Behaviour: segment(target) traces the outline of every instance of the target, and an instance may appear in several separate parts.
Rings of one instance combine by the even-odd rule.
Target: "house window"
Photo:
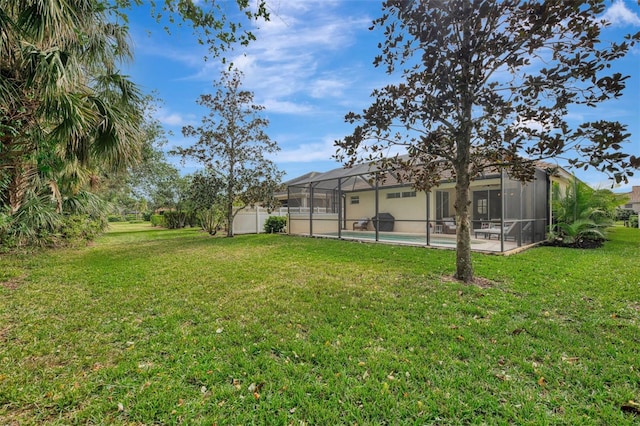
[[[355,205],[355,204],[359,204],[359,196],[351,196],[350,199],[350,204]]]
[[[483,214],[483,215],[487,214],[488,210],[488,201],[485,197],[485,199],[478,199],[477,202],[477,213],[479,214]]]
[[[445,191],[436,191],[436,218],[441,219],[445,217],[449,217],[449,193]]]
[[[387,193],[386,196],[387,199],[408,198],[412,197],[416,197],[416,192],[414,191],[408,191],[404,192],[401,192]]]

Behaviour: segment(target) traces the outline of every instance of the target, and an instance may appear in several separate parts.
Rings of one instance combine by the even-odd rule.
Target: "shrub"
[[[200,225],[204,231],[208,232],[210,235],[214,235],[222,228],[222,224],[225,219],[223,211],[221,209],[214,207],[213,207],[199,211],[198,216],[199,221]]]
[[[265,232],[270,233],[278,233],[283,231],[286,226],[287,222],[287,218],[282,216],[269,216],[265,222],[264,227]]]
[[[630,217],[634,215],[635,213],[633,209],[622,208],[618,208],[616,211],[616,220],[625,222],[629,221]]]
[[[72,215],[68,216],[65,216],[62,224],[60,227],[60,235],[62,239],[71,242],[75,242],[83,239],[84,230],[85,226],[85,220],[87,218],[83,215]]]
[[[55,206],[51,201],[49,195],[30,194],[15,214],[11,215],[11,223],[7,233],[15,246],[19,247],[34,246],[32,247],[40,246],[42,247],[54,244],[56,234],[63,222],[63,216],[55,211]]]
[[[70,197],[65,197],[62,202],[63,214],[58,211],[58,205],[52,201],[51,195],[44,191],[40,193],[29,191],[18,211],[10,215],[0,210],[0,244],[6,249],[26,247],[63,246],[92,240],[106,229],[109,219],[106,213],[109,209],[108,204],[94,194],[82,191]]]
[[[107,219],[109,223],[110,222],[121,222],[123,221],[123,217],[120,215],[109,215]]]
[[[71,214],[64,217],[59,233],[61,239],[57,243],[64,245],[73,245],[78,243],[90,241],[94,239],[104,231],[106,225],[98,218],[93,218],[89,215],[83,214]]]
[[[153,227],[160,226],[165,226],[164,216],[162,215],[161,215],[154,214],[150,216],[150,220],[151,224]]]
[[[148,221],[152,220],[150,219],[152,215],[152,213],[150,212],[147,212],[143,213],[143,220],[148,222]]]
[[[11,216],[0,211],[0,253],[2,252],[2,248],[9,248],[15,246],[15,242],[9,233],[11,229],[12,221]]]
[[[625,202],[625,198],[608,190],[594,190],[584,183],[579,181],[574,178],[565,195],[561,196],[557,183],[553,189],[553,200],[552,204],[554,221],[548,236],[551,243],[557,245],[586,248],[598,247],[602,245],[606,238],[605,229],[613,224],[613,220],[618,212],[617,208]]]
[[[180,229],[185,227],[187,223],[187,212],[183,211],[165,211],[163,217],[164,215],[164,224],[166,228],[173,229]]]
[[[139,220],[136,214],[126,214],[125,216],[125,220],[128,222]]]
[[[193,227],[200,226],[200,221],[198,213],[194,211],[190,211],[186,213],[186,223],[189,227]]]
[[[633,216],[630,216],[629,219],[629,226],[634,228],[638,228],[638,224],[639,216],[637,215]]]

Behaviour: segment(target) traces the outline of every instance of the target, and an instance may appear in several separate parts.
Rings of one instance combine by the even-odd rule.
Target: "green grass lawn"
[[[476,274],[493,281],[486,289],[451,281],[455,253],[451,251],[272,235],[213,238],[196,230],[161,231],[144,224],[119,224],[90,247],[25,255],[0,255],[0,425],[61,424],[230,424],[323,425],[346,424],[516,424],[613,425],[638,424],[640,391],[640,230],[615,228],[603,248],[589,251],[542,247],[509,257],[474,254]]]

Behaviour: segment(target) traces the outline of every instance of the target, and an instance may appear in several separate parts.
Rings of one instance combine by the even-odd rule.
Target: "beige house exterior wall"
[[[314,234],[338,233],[338,214],[314,213],[312,224]],[[295,213],[289,215],[288,227],[289,233],[292,234],[306,235],[310,234],[310,228],[309,213]]]
[[[419,233],[424,233],[426,225],[424,222],[427,209],[426,196],[430,197],[429,201],[430,209],[430,221],[436,221],[436,191],[446,191],[450,192],[449,201],[449,208],[450,216],[454,217],[455,189],[455,183],[444,183],[428,193],[417,191],[415,197],[387,198],[387,194],[392,193],[412,192],[414,190],[409,186],[404,187],[384,188],[379,190],[378,209],[379,213],[388,213],[395,217],[394,232]],[[375,215],[375,190],[350,192],[346,194],[346,230],[353,230],[353,223],[362,219],[372,219]],[[500,179],[496,178],[477,182],[471,186],[471,191],[493,188],[500,185]],[[375,230],[372,220],[368,226],[368,230]],[[358,204],[351,204],[353,197],[358,197]],[[422,223],[410,222],[413,220],[422,221]],[[317,227],[314,223],[314,233]]]

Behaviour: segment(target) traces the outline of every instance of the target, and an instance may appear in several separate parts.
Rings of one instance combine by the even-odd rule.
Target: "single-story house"
[[[400,182],[392,171],[376,170],[366,163],[348,168],[339,168],[323,173],[315,173],[287,182],[287,192],[279,197],[286,203],[289,218],[288,233],[296,235],[316,236],[455,248],[456,230],[454,203],[455,199],[455,183],[452,178],[443,177],[439,185],[427,193],[414,190],[411,184]],[[573,176],[558,166],[540,162],[536,166],[534,180],[526,183],[510,179],[506,172],[497,170],[477,178],[472,182],[471,193],[472,249],[480,251],[506,252],[545,240],[548,227],[552,220],[551,205],[551,186],[556,182],[565,189]]]

